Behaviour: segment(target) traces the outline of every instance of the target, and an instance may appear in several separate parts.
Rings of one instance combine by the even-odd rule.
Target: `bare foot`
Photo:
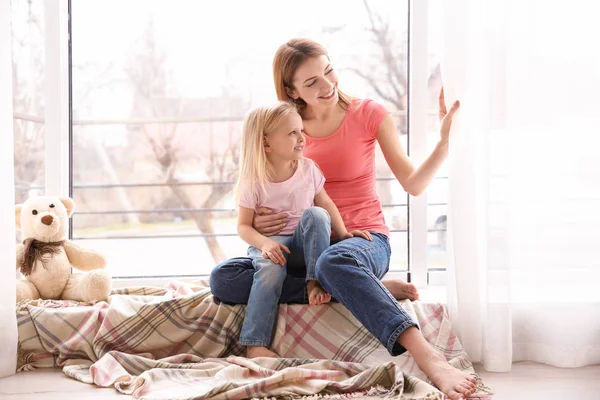
[[[248,346],[247,349],[246,354],[246,358],[268,357],[273,358],[279,358],[279,356],[275,353],[269,350],[268,348],[260,346]]]
[[[419,299],[419,295],[418,290],[414,284],[406,282],[400,279],[389,279],[387,280],[383,280],[382,283],[394,297],[399,300],[408,299],[414,301]]]
[[[309,299],[309,305],[318,305],[328,303],[331,299],[331,295],[324,291],[319,282],[314,280],[307,281],[307,288]]]
[[[436,386],[440,390],[452,400],[466,399],[476,391],[476,379],[471,375],[455,368],[449,364],[441,354],[437,353],[427,363],[420,367]]]

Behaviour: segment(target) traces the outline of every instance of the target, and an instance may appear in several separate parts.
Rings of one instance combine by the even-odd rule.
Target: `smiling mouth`
[[[336,87],[333,87],[331,91],[327,94],[324,96],[320,96],[320,98],[328,100],[333,98],[335,95],[336,91]]]
[[[298,151],[302,151],[304,148],[304,146],[296,146],[298,147],[294,147],[294,150]]]

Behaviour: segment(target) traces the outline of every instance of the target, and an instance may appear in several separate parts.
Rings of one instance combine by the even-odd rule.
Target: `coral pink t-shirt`
[[[325,189],[338,208],[348,231],[355,230],[364,230],[389,235],[389,229],[386,225],[381,204],[376,191],[375,148],[376,140],[380,124],[388,112],[383,106],[371,100],[366,100],[355,99],[349,106],[341,126],[332,134],[323,138],[310,137],[311,132],[306,132],[306,143],[304,151],[304,156],[313,160],[323,172],[326,178]]]
[[[277,183],[267,182],[265,186],[266,194],[259,186],[252,192],[248,185],[241,187],[239,205],[243,207],[255,210],[260,207],[267,207],[271,209],[276,213],[283,212],[287,214],[289,220],[287,226],[278,234],[283,235],[293,234],[298,223],[304,211],[314,205],[314,198],[322,189],[325,182],[325,178],[313,161],[305,159],[300,162],[295,173],[286,181]]]

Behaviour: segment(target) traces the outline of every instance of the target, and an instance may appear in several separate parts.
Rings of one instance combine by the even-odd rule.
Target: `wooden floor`
[[[496,391],[495,400],[600,400],[600,365],[574,369],[560,369],[539,364],[529,363],[515,363],[510,373],[490,373],[483,371],[481,367],[476,366],[477,371],[487,384]],[[118,394],[115,389],[102,389],[76,381],[67,377],[58,369],[50,370],[41,369],[36,371],[22,373],[0,380],[0,399],[13,400],[26,400],[33,399],[40,400],[119,399],[127,399],[131,397]]]

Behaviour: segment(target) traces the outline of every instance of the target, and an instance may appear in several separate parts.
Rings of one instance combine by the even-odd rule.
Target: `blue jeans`
[[[286,265],[282,266],[262,256],[262,251],[254,247],[249,247],[248,252],[254,271],[239,343],[246,346],[262,346],[266,347],[270,345],[279,303],[287,272]],[[288,247],[292,253],[302,252],[306,261],[306,273],[305,280],[315,280],[315,268],[318,258],[330,246],[331,226],[330,216],[325,209],[317,207],[312,207],[304,211],[293,235],[271,237],[271,239]],[[287,253],[283,252],[287,261]]]
[[[401,333],[410,327],[417,325],[383,285],[380,280],[388,272],[391,252],[388,236],[372,232],[373,242],[360,238],[350,238],[333,244],[318,258],[315,269],[317,278],[323,288],[348,309],[362,325],[382,343],[393,356],[401,354],[407,350],[396,342]],[[211,289],[215,297],[226,303],[233,304],[247,304],[253,283],[254,271],[251,258],[234,258],[216,266],[210,276]],[[306,285],[302,272],[302,260],[289,258],[287,265],[287,274],[284,278],[279,303],[307,303]]]

